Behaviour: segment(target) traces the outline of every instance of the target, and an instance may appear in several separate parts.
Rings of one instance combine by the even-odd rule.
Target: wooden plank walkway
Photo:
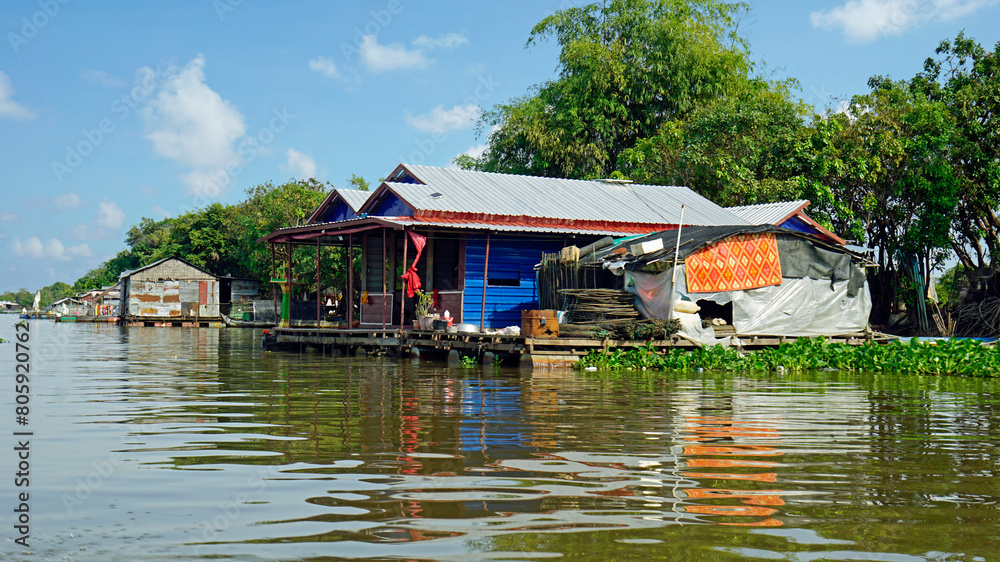
[[[533,338],[521,336],[468,333],[453,333],[394,328],[380,329],[345,329],[294,327],[272,329],[278,344],[330,346],[341,348],[387,348],[402,354],[428,351],[446,354],[455,351],[462,355],[473,355],[480,357],[485,353],[509,355],[561,357],[572,361],[593,351],[614,348],[625,349],[648,346],[649,341],[572,338]],[[745,349],[756,349],[794,342],[798,337],[780,336],[732,336],[733,343]],[[826,341],[858,345],[871,341],[885,342],[893,337],[870,333],[838,337],[828,337]],[[700,345],[679,335],[668,339],[651,341],[657,348],[693,348]]]

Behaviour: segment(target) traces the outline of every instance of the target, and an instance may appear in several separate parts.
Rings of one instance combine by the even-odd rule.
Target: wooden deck
[[[394,328],[378,329],[339,329],[307,327],[271,328],[280,346],[331,346],[347,353],[368,352],[376,349],[402,355],[447,357],[452,361],[464,356],[474,356],[482,361],[487,353],[508,360],[514,359],[537,366],[544,365],[570,365],[593,350],[606,350],[612,348],[626,349],[646,346],[651,342],[630,340],[567,338],[533,338],[517,336],[470,333],[452,333]],[[754,336],[733,336],[734,344],[746,349],[756,349],[794,342],[797,337],[779,336],[768,337]],[[857,345],[872,341],[888,341],[892,337],[871,333],[839,337],[827,337],[827,341]],[[680,336],[674,336],[668,339],[651,341],[658,348],[695,348],[698,344]]]

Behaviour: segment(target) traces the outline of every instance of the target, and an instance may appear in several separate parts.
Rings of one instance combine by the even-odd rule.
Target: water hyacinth
[[[928,375],[952,375],[990,377],[1000,374],[1000,349],[967,339],[953,339],[924,342],[914,339],[905,342],[898,340],[885,344],[870,342],[860,345],[828,342],[825,338],[801,338],[791,343],[784,343],[775,348],[746,351],[720,345],[689,350],[676,348],[661,350],[652,345],[626,350],[612,348],[606,351],[594,351],[577,362],[577,368],[595,367],[599,370],[656,370],[676,372],[719,371],[771,371],[775,372],[817,370],[831,370],[898,373]]]

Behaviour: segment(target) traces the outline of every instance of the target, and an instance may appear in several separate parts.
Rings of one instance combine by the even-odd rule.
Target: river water
[[[3,383],[0,507],[4,558],[32,560],[361,559],[452,560],[777,560],[1000,561],[1000,386],[996,380],[906,377],[829,372],[798,375],[631,375],[457,367],[388,358],[361,358],[260,350],[258,330],[146,328],[30,321],[30,409],[26,426],[16,424],[14,319],[0,317],[0,368],[9,381]],[[28,549],[16,543],[19,493],[28,493]],[[16,486],[19,455],[29,449],[30,483]]]

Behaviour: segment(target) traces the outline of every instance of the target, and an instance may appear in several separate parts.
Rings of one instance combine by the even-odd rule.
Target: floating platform
[[[383,352],[418,358],[446,359],[450,362],[460,361],[462,357],[473,357],[484,364],[499,362],[506,364],[516,362],[525,367],[559,367],[570,366],[592,351],[644,347],[651,344],[659,348],[694,348],[700,345],[681,336],[651,341],[554,337],[543,338],[475,333],[460,333],[392,328],[378,330],[364,329],[340,329],[299,327],[285,328],[271,328],[276,346],[288,348],[311,346],[334,349],[347,354]],[[732,336],[733,344],[748,350],[771,347],[796,341],[798,337],[778,336],[769,337],[753,336]],[[831,342],[859,345],[872,341],[887,342],[895,337],[874,333],[860,333],[854,335],[824,338]]]
[[[138,317],[130,317],[120,321],[118,321],[119,325],[130,327],[214,327],[212,328],[226,327],[221,318],[190,318],[168,317],[150,317],[146,318]]]
[[[79,315],[77,316],[65,315],[63,316],[58,316],[54,317],[54,322],[75,322],[98,323],[116,323],[119,317],[111,316],[89,316]]]

